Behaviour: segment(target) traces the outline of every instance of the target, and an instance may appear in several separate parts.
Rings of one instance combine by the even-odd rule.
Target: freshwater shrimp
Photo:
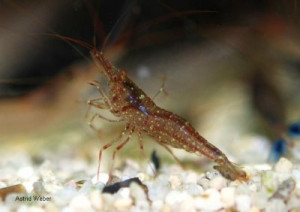
[[[137,133],[141,150],[143,150],[142,137],[143,133],[148,135],[165,148],[176,158],[168,147],[183,149],[188,152],[206,156],[209,159],[218,164],[215,168],[226,178],[230,180],[237,180],[244,181],[248,180],[248,176],[241,168],[229,161],[225,154],[215,146],[210,143],[197,132],[191,124],[181,117],[156,105],[153,100],[132,81],[125,71],[114,67],[105,57],[103,51],[99,51],[94,48],[91,52],[93,59],[98,66],[102,67],[101,70],[105,76],[108,83],[108,92],[105,92],[99,83],[92,83],[99,91],[102,97],[103,103],[98,100],[91,100],[87,103],[101,109],[108,109],[114,115],[126,123],[125,129],[116,139],[105,145],[100,149],[99,154],[98,175],[99,177],[100,164],[103,151],[119,141],[119,145],[115,149],[112,156],[114,162],[115,154],[126,144],[129,142],[133,133]],[[122,137],[126,134],[128,134],[127,138],[122,141]],[[111,165],[110,178],[112,171]],[[99,118],[103,118],[100,114]]]

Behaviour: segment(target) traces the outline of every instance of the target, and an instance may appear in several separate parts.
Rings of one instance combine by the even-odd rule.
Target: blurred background
[[[160,95],[155,101],[158,105],[179,115],[190,121],[200,134],[224,151],[235,161],[241,163],[262,163],[267,161],[270,156],[270,151],[274,151],[273,160],[282,154],[295,159],[300,158],[297,145],[299,133],[300,73],[299,4],[298,0],[282,1],[203,1],[147,1],[143,0],[113,1],[60,1],[56,0],[42,1],[16,1],[4,0],[0,5],[0,149],[10,156],[18,150],[39,161],[55,157],[54,152],[62,157],[77,158],[85,158],[89,161],[96,161],[98,148],[116,136],[122,128],[122,124],[110,124],[102,120],[96,121],[97,131],[91,130],[87,123],[94,112],[109,115],[107,111],[88,110],[87,100],[98,97],[97,91],[87,83],[97,79],[105,85],[100,73],[91,60],[88,51],[76,44],[68,43],[50,35],[55,33],[84,41],[92,44],[95,37],[99,49],[110,32],[105,48],[106,55],[116,66],[126,70],[133,79],[149,96],[153,96],[160,87],[162,82],[161,78],[165,75],[167,79],[165,86],[168,96]],[[119,155],[139,155],[138,143],[134,141]],[[179,151],[179,159],[192,161],[203,160]],[[161,149],[158,145],[152,147],[151,139],[145,138],[147,157],[154,148]]]

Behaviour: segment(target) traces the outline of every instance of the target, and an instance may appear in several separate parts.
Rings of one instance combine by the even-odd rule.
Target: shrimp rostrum
[[[99,173],[102,151],[114,144],[118,142],[118,145],[113,153],[113,161],[117,151],[119,151],[125,144],[129,142],[130,138],[133,133],[138,133],[140,145],[141,150],[143,147],[141,135],[144,133],[151,137],[157,142],[164,147],[171,153],[170,147],[182,149],[188,152],[206,156],[208,158],[218,164],[215,168],[226,178],[232,180],[247,180],[247,174],[239,167],[229,161],[225,154],[216,147],[210,143],[197,132],[191,124],[181,117],[173,113],[159,107],[129,78],[126,72],[115,67],[106,59],[102,51],[98,51],[94,49],[91,54],[97,65],[102,67],[101,69],[105,76],[108,82],[108,92],[104,91],[99,83],[92,83],[96,86],[103,98],[103,103],[91,100],[89,104],[99,108],[105,108],[109,109],[111,113],[126,123],[126,127],[120,136],[111,142],[103,146],[99,153],[99,158],[98,175]],[[123,141],[122,138],[125,134],[129,135]]]

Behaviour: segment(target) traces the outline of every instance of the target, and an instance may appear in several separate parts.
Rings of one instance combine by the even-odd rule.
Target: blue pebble
[[[288,136],[291,138],[295,139],[300,138],[300,121],[298,122],[296,122],[292,124],[288,127]]]
[[[287,150],[287,143],[284,139],[280,138],[281,139],[276,140],[271,149],[271,151],[269,155],[268,161],[273,163],[277,162],[280,158],[281,157],[286,154]]]

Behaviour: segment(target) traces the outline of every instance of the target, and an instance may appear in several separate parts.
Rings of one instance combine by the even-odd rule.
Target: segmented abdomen
[[[154,138],[157,142],[165,144],[171,146],[175,148],[180,148],[193,153],[200,155],[202,154],[215,161],[222,158],[222,160],[225,156],[221,151],[201,136],[198,133],[187,121],[180,117],[172,113],[159,108],[155,112],[151,114],[147,117],[147,121],[143,129],[148,135]]]

